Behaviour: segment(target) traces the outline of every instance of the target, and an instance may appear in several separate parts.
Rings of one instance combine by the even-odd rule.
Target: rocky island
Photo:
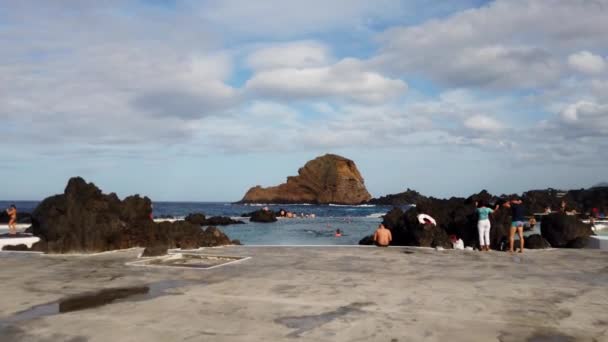
[[[289,203],[336,204],[357,205],[368,201],[372,198],[365,186],[363,178],[352,160],[334,154],[327,154],[308,162],[298,170],[298,176],[287,177],[287,182],[276,186],[266,188],[256,186],[248,190],[240,203]]]

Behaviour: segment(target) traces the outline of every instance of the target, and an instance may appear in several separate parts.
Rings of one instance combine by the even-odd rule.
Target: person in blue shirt
[[[478,216],[478,227],[480,246],[480,251],[490,251],[490,233],[491,225],[489,217],[494,211],[493,209],[489,208],[485,202],[479,201],[476,209]]]

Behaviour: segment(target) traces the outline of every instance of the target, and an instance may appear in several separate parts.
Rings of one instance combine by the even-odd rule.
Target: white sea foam
[[[334,204],[329,204],[329,206],[336,207],[358,207],[362,208],[369,207],[376,207],[376,205],[372,204],[366,204],[356,205],[352,205]]]
[[[381,218],[387,213],[381,212],[383,213],[373,213],[366,216],[368,218]]]

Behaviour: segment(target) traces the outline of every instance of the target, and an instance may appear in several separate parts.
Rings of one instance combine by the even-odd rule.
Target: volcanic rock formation
[[[265,188],[258,186],[249,189],[241,201],[243,203],[280,203],[345,204],[360,204],[372,199],[366,188],[362,177],[353,161],[337,155],[327,154],[306,163],[304,167],[298,169],[298,176],[287,177],[287,182],[277,186]]]
[[[168,248],[194,248],[230,244],[229,238],[215,227],[210,227],[203,231],[199,225],[183,221],[154,223],[151,217],[151,199],[137,195],[128,197],[121,201],[114,193],[104,194],[92,183],[87,183],[80,177],[70,179],[64,193],[47,198],[32,212],[32,223],[31,232],[42,239],[33,249],[56,253],[79,252],[97,252],[128,248],[164,245]]]

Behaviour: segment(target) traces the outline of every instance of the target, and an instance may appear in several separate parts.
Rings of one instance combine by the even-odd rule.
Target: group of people
[[[503,206],[511,210],[511,224],[509,236],[509,252],[514,253],[514,242],[515,234],[517,231],[520,246],[519,253],[523,253],[524,249],[524,239],[523,232],[525,223],[526,225],[525,211],[521,198],[514,198],[504,203]],[[477,203],[478,223],[478,228],[480,247],[480,251],[490,251],[490,231],[491,227],[490,216],[496,211],[501,207],[497,204],[492,210],[487,203],[480,201]]]
[[[314,218],[317,216],[313,213],[309,214],[302,213],[299,215],[296,213],[295,213],[281,209],[278,214],[279,217],[288,218],[299,218],[297,217],[304,218]]]
[[[519,253],[523,253],[524,249],[524,239],[523,232],[526,222],[524,206],[522,204],[522,200],[518,198],[514,198],[504,203],[503,207],[511,210],[511,224],[509,238],[509,251],[514,253],[515,232],[519,237]],[[490,231],[491,227],[490,216],[501,207],[498,205],[491,209],[487,203],[481,201],[477,203],[476,209],[478,216],[478,228],[480,247],[481,251],[490,251]],[[373,240],[377,247],[387,247],[392,240],[392,236],[391,231],[382,224],[380,224],[374,234]],[[435,219],[425,214],[422,214],[417,217],[421,224],[436,225]]]

